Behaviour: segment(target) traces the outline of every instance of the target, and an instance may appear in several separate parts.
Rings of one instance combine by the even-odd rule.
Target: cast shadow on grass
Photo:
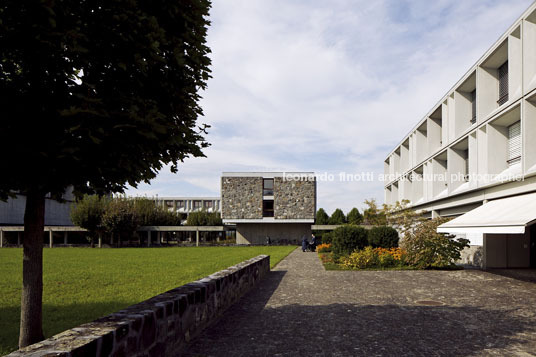
[[[63,331],[94,320],[101,317],[122,309],[133,304],[128,302],[110,301],[112,302],[88,303],[66,305],[58,306],[60,305],[43,304],[43,329],[46,339]],[[18,343],[20,316],[20,307],[0,307],[0,356],[18,349]]]
[[[279,296],[271,302],[269,307],[264,306],[278,286],[277,275],[267,281],[268,286],[251,292],[226,312],[223,317],[188,346],[184,356],[212,355],[235,356],[253,355],[314,356],[342,355],[347,356],[393,356],[415,355],[419,356],[476,355],[494,352],[500,354],[533,353],[536,345],[536,319],[525,316],[518,309],[502,310],[483,309],[478,307],[458,306],[385,305],[356,305],[340,303],[308,306],[285,296]]]

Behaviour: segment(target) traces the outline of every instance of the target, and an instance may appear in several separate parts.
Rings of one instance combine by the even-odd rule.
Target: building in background
[[[185,221],[189,213],[203,210],[207,212],[221,212],[221,201],[220,197],[157,197],[151,199],[155,200],[156,204],[168,209],[169,211],[174,212],[182,216]]]
[[[316,179],[312,172],[295,173],[267,172],[224,172],[221,179],[222,217],[224,224],[236,224],[236,230],[237,244],[265,244],[268,236],[272,242],[289,243],[299,243],[303,236],[311,237],[311,225],[314,224],[316,208]]]
[[[74,201],[74,197],[72,192],[72,188],[69,188],[62,197],[64,202],[59,202],[48,197],[45,200],[45,226],[73,226],[70,216],[70,209],[71,205]],[[24,224],[24,215],[26,203],[26,196],[21,194],[16,196],[16,198],[9,198],[6,202],[0,201],[0,226],[18,226]]]
[[[536,220],[536,196],[530,193],[536,191],[536,82],[536,4],[533,4],[401,141],[387,157],[384,163],[386,177],[390,176],[385,183],[385,202],[389,204],[408,199],[412,208],[423,211],[428,217],[460,217],[440,227],[438,231],[467,236],[472,246],[465,256],[466,262],[487,267],[536,267],[536,240],[533,224]]]

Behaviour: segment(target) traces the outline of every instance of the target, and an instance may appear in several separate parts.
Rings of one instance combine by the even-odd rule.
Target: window
[[[521,134],[520,121],[519,121],[508,127],[508,158],[507,162],[509,166],[515,165],[521,161]]]
[[[204,207],[208,209],[208,208],[212,208],[212,201],[205,201],[204,203]]]
[[[507,102],[509,98],[508,89],[508,61],[505,62],[505,63],[498,68],[499,86],[499,100],[496,102],[500,105],[501,105]]]
[[[193,208],[196,209],[200,209],[201,207],[201,201],[199,200],[194,200],[193,203]]]
[[[273,196],[274,183],[274,179],[263,179],[263,195],[266,196]]]
[[[472,108],[471,123],[472,124],[476,123],[476,89],[471,92],[471,104]]]
[[[184,202],[183,200],[179,200],[178,202],[177,200],[177,207],[179,208],[183,208],[184,206]]]
[[[274,217],[274,201],[272,200],[263,200],[263,217]]]
[[[173,207],[173,201],[165,201],[165,203],[166,207],[171,208]]]

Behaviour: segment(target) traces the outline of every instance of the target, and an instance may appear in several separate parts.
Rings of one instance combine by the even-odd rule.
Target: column
[[[3,244],[4,238],[4,231],[2,230],[0,230],[0,248],[2,248],[4,243]]]
[[[66,230],[64,233],[64,245],[67,245],[68,243],[68,233]]]
[[[21,232],[17,232],[17,246],[20,247],[21,243]]]
[[[102,236],[99,232],[98,239],[98,248],[102,248]]]
[[[432,210],[431,215],[432,219],[438,218],[440,217],[437,211],[436,210]]]
[[[151,231],[147,231],[147,247],[150,247],[151,245]]]
[[[53,246],[53,232],[51,228],[49,231],[49,248],[52,248]]]
[[[196,228],[196,245],[198,248],[199,244],[199,230],[200,229]]]

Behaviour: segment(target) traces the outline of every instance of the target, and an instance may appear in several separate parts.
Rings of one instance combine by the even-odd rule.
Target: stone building
[[[227,172],[222,174],[221,185],[222,217],[224,224],[236,224],[237,244],[265,244],[268,236],[272,242],[291,243],[299,243],[304,235],[311,237],[311,226],[314,222],[316,209],[316,180],[313,172],[290,173],[274,172]]]

